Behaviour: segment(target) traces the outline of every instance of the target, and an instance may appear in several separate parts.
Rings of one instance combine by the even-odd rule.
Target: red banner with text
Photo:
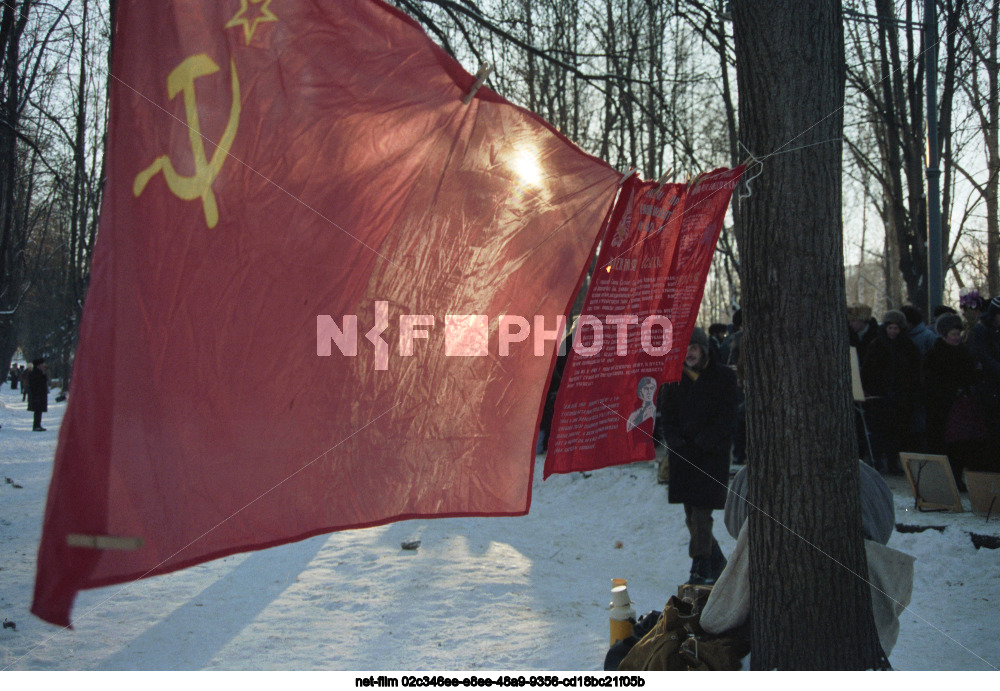
[[[658,386],[679,380],[687,343],[693,330],[712,259],[731,196],[745,168],[734,169],[719,169],[704,175],[690,185],[663,185],[631,178],[624,185],[606,230],[584,306],[572,335],[572,345],[557,396],[543,476],[653,459],[655,455],[654,429]]]

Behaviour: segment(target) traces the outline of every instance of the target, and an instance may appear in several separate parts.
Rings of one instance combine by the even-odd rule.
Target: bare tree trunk
[[[902,284],[900,270],[900,255],[899,232],[894,216],[890,216],[885,225],[886,230],[883,257],[883,268],[886,288],[884,309],[898,309],[902,304]]]
[[[862,299],[861,286],[864,279],[865,261],[865,243],[867,232],[867,196],[862,204],[862,232],[860,244],[860,252],[856,278],[854,288],[854,297],[853,301],[855,304],[862,303]]]
[[[941,193],[941,220],[942,276],[946,276],[948,269],[954,265],[954,259],[951,242],[952,229],[950,220],[954,201],[953,187],[955,174],[955,155],[953,147],[952,123],[954,108],[954,97],[957,80],[959,60],[958,52],[960,35],[958,31],[965,0],[944,0],[943,6],[945,13],[945,33],[943,42],[946,48],[946,59],[943,82],[943,88],[939,108],[939,150],[941,154],[943,181]],[[931,311],[937,306],[931,305]],[[945,296],[944,303],[949,302]]]
[[[604,123],[599,156],[604,160],[610,160],[611,146],[611,137],[612,129],[617,119],[617,111],[615,105],[615,101],[612,97],[614,85],[609,84],[609,88],[604,100]],[[605,5],[606,38],[607,42],[603,48],[608,56],[613,56],[617,48],[612,0],[606,0]],[[606,61],[608,73],[613,72],[614,58],[608,57]]]
[[[987,223],[987,279],[989,291],[992,297],[1000,294],[1000,193],[1000,138],[997,133],[1000,122],[1000,65],[998,65],[998,25],[1000,25],[1000,2],[994,0],[990,13],[990,27],[988,36],[989,56],[986,65],[988,81],[987,97],[985,107],[988,123],[983,132],[985,140],[989,175],[986,185]]]
[[[654,2],[647,0],[645,4],[647,15],[645,39],[648,43],[647,49],[646,78],[649,82],[649,86],[646,90],[646,108],[649,113],[655,113],[654,87],[656,78],[662,67],[657,60],[657,51],[662,35],[657,26],[658,14],[656,6]],[[657,164],[657,130],[656,123],[648,122],[646,129],[646,137],[643,167],[648,177],[653,178],[660,176],[659,168]]]
[[[745,209],[741,242],[747,395],[750,503],[760,509],[750,516],[750,558],[752,665],[758,669],[867,669],[887,667],[873,621],[861,524],[857,443],[852,415],[847,336],[844,326],[845,302],[841,212],[841,167],[845,68],[840,0],[760,0],[733,3],[742,141],[759,156],[774,152],[794,140],[796,145],[817,144],[768,159]]]
[[[983,2],[966,4],[961,26],[964,42],[974,59],[962,85],[970,107],[979,124],[987,167],[987,179],[983,181],[964,170],[956,162],[955,167],[961,170],[985,203],[987,240],[985,270],[987,287],[991,295],[1000,294],[1000,197],[1000,139],[997,132],[1000,127],[1000,66],[997,43],[1000,36],[1000,0],[993,0],[989,5]]]
[[[4,2],[0,15],[0,106],[0,367],[5,373],[16,349],[16,318],[23,291],[25,260],[25,244],[24,229],[15,222],[16,210],[18,167],[18,131],[20,124],[20,101],[22,83],[20,41],[28,20],[30,3],[24,0],[20,2]]]
[[[734,167],[738,166],[742,158],[739,151],[736,116],[736,109],[733,103],[729,75],[729,62],[725,21],[721,15],[717,16],[716,29],[722,84],[722,92],[729,146],[730,166]],[[733,226],[731,231],[723,227],[721,242],[724,252],[725,269],[730,285],[730,301],[735,304],[739,304],[739,294],[731,277],[734,272],[739,274],[740,263],[730,248],[733,242],[730,237],[738,239],[741,235],[743,226],[743,218],[739,195],[734,193],[731,203]]]

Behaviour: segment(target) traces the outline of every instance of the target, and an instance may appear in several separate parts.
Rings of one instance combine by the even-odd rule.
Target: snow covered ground
[[[667,504],[665,487],[656,484],[653,462],[541,480],[541,458],[537,458],[533,502],[529,516],[515,518],[418,520],[318,537],[266,551],[237,555],[173,574],[80,594],[73,613],[74,630],[61,630],[29,615],[37,549],[55,446],[65,404],[52,404],[43,421],[49,432],[35,434],[19,393],[3,384],[0,404],[0,617],[16,623],[16,630],[0,630],[0,670],[600,670],[608,642],[608,607],[612,577],[626,578],[638,613],[660,608],[686,577],[689,565],[682,507]],[[974,548],[969,532],[1000,536],[1000,517],[916,512],[905,480],[892,479],[898,524],[947,526],[943,532],[895,533],[889,546],[917,556],[914,594],[890,662],[900,670],[995,670],[1000,667],[1000,550]],[[727,554],[734,547],[717,512],[716,535]],[[401,550],[402,541],[420,539],[417,551]]]

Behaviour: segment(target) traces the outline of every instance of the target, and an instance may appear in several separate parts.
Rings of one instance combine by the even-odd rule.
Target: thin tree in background
[[[6,50],[17,54],[14,71],[7,74],[3,130],[13,136],[13,144],[3,141],[2,165],[17,171],[13,177],[0,176],[7,242],[0,290],[0,366],[6,367],[16,346],[21,346],[27,357],[46,356],[52,374],[66,384],[88,280],[102,190],[103,144],[107,121],[106,112],[108,73],[105,63],[110,37],[107,11],[101,4],[80,0],[66,0],[59,6],[36,2],[5,5],[5,9],[21,8],[26,21],[15,41],[10,33],[5,34]]]
[[[962,171],[984,201],[986,208],[986,233],[987,241],[986,264],[987,284],[990,295],[1000,295],[1000,59],[998,55],[1000,39],[1000,0],[987,3],[975,3],[968,8],[967,21],[963,23],[964,39],[975,59],[974,66],[963,86],[980,128],[982,147],[986,163],[986,177],[971,175]]]

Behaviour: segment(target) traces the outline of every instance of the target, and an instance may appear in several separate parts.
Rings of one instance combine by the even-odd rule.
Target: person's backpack
[[[618,671],[655,671],[722,670],[733,671],[741,669],[741,661],[750,651],[749,643],[742,636],[729,632],[719,635],[710,634],[702,630],[699,623],[701,607],[707,598],[692,602],[671,597],[666,604],[654,627],[632,646],[618,666]]]
[[[620,663],[639,640],[654,627],[661,615],[660,611],[652,610],[639,618],[633,627],[633,633],[626,638],[618,641],[610,647],[604,661],[604,671],[617,671]]]

